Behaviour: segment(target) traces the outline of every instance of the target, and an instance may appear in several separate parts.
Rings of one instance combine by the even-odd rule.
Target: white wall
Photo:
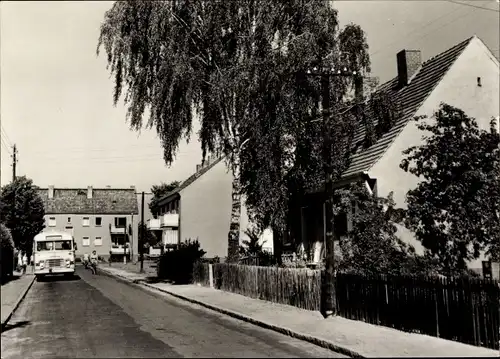
[[[499,115],[499,78],[500,74],[498,63],[479,39],[474,38],[459,57],[416,114],[417,116],[424,115],[431,116],[438,109],[441,101],[461,109],[469,116],[476,118],[480,127],[487,130],[492,117]],[[403,130],[380,160],[370,169],[369,173],[372,178],[377,178],[378,194],[386,197],[390,191],[394,191],[394,199],[399,207],[406,208],[405,196],[408,190],[416,187],[419,181],[417,177],[405,172],[398,167],[402,159],[402,151],[412,146],[422,144],[422,134],[416,127],[415,121],[411,121]],[[413,235],[405,229],[401,228],[401,236],[415,245],[418,252],[422,250],[420,244],[413,239]],[[471,263],[471,268],[480,267],[480,261]],[[481,77],[482,87],[477,87],[477,77]]]

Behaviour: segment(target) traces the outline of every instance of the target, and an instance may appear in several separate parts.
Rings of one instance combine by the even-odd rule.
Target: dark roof
[[[217,164],[224,158],[220,157],[193,174],[180,184],[177,188],[163,196],[158,202],[158,206],[168,203],[174,198],[173,195],[180,193],[184,189],[189,186],[201,176],[207,172]]]
[[[136,193],[134,188],[122,189],[105,188],[103,189],[96,188],[92,190],[92,199],[87,199],[87,188],[76,189],[64,188],[54,188],[54,195],[52,199],[48,198],[48,188],[40,188],[38,191],[44,203],[45,210],[46,214],[132,214],[130,213],[138,214],[138,205]]]
[[[398,103],[402,111],[402,115],[390,131],[381,136],[376,143],[366,149],[361,146],[362,150],[352,156],[349,168],[344,172],[343,178],[360,172],[367,171],[378,161],[407,124],[414,116],[423,103],[442,79],[452,65],[474,37],[471,37],[440,54],[424,62],[421,67],[413,77],[407,86],[401,87],[398,84],[398,76],[380,86],[376,92],[387,94],[394,102]],[[353,143],[361,143],[365,136],[365,125],[359,125],[356,131]]]

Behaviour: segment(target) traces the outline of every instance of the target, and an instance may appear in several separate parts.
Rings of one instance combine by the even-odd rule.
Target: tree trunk
[[[232,190],[231,196],[232,200],[230,228],[228,234],[228,261],[233,262],[238,259],[239,247],[240,228],[241,208],[241,193],[239,157],[233,167],[233,171]]]

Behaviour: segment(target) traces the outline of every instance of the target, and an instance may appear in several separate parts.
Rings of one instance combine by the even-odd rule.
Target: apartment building
[[[140,220],[136,191],[134,186],[124,189],[110,188],[94,188],[90,186],[85,189],[77,188],[54,188],[54,186],[38,190],[45,207],[46,230],[59,230],[71,232],[74,236],[77,247],[76,253],[78,257],[96,250],[97,254],[105,259],[109,259],[110,255],[119,259],[125,256],[129,259],[137,260],[138,254],[138,224]]]

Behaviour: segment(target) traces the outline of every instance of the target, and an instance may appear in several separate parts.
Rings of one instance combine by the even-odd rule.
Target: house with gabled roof
[[[125,189],[106,187],[108,188],[94,188],[90,186],[86,188],[56,188],[52,185],[47,188],[39,188],[38,192],[44,204],[45,212],[46,230],[66,231],[73,234],[77,246],[76,255],[80,256],[86,253],[90,254],[94,249],[101,258],[108,259],[112,256],[120,260],[124,257],[136,260],[138,253],[138,224],[140,220],[136,191],[134,186]]]
[[[340,186],[357,181],[364,182],[370,190],[383,197],[393,191],[396,205],[401,208],[406,208],[405,197],[408,190],[416,187],[419,181],[417,177],[400,169],[399,165],[403,157],[402,152],[409,147],[423,144],[422,133],[417,129],[415,121],[411,121],[414,117],[425,115],[430,119],[439,106],[443,102],[461,109],[467,114],[476,119],[480,128],[489,130],[491,118],[499,115],[499,62],[483,42],[477,36],[473,36],[424,62],[421,61],[421,52],[417,50],[402,50],[396,55],[397,76],[377,88],[376,93],[387,95],[394,102],[399,104],[401,115],[395,124],[374,143],[368,147],[361,146],[366,136],[365,125],[359,124],[355,133],[354,143],[357,149],[351,159],[351,163],[336,186]],[[324,213],[323,202],[312,200],[304,205],[301,212],[301,233],[295,233],[294,237],[313,253],[314,261],[319,261],[324,253]],[[350,226],[348,214],[336,219],[337,226],[336,230],[342,236]],[[415,246],[417,251],[424,250],[407,229],[399,227],[401,237]],[[471,268],[481,267],[480,262],[470,263]]]
[[[232,173],[227,167],[223,158],[209,158],[203,164],[196,165],[196,171],[179,185],[179,187],[168,193],[159,200],[154,211],[157,218],[147,221],[148,229],[161,233],[162,242],[166,250],[176,247],[179,243],[190,239],[199,241],[202,249],[206,252],[205,258],[218,257],[222,259],[227,257],[228,251],[228,233],[230,226],[232,199]],[[245,233],[250,224],[246,207],[242,198],[240,225],[240,243],[249,237]],[[264,248],[272,253],[272,235],[266,230],[262,235],[261,240]]]

